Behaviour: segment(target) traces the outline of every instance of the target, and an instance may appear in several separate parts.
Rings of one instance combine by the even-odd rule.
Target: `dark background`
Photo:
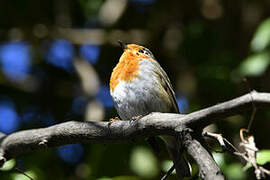
[[[44,127],[70,120],[108,120],[117,115],[110,96],[108,87],[110,75],[122,52],[117,43],[118,39],[128,43],[136,43],[146,46],[151,50],[171,79],[181,111],[185,113],[191,112],[228,100],[246,93],[253,89],[266,92],[270,92],[270,72],[268,66],[270,59],[269,45],[270,41],[270,0],[242,0],[238,1],[228,0],[176,0],[172,1],[156,0],[39,0],[0,0],[0,132],[9,133],[21,130]],[[35,179],[78,179],[123,180],[158,179],[168,169],[170,163],[164,147],[160,157],[155,156],[145,141],[128,144],[106,145],[103,144],[70,145],[30,154],[11,161],[0,171],[0,179],[28,179],[10,169],[15,166],[23,170]],[[242,114],[222,120],[208,128],[212,131],[220,133],[236,145],[239,141],[239,130],[248,126],[251,110]],[[252,168],[244,172],[238,159],[227,153],[221,154],[213,154],[229,180],[255,179]],[[270,114],[268,109],[257,112],[251,129],[259,149],[270,149],[269,141]],[[197,171],[194,165],[194,179],[197,179]],[[210,143],[215,150],[215,144]],[[268,155],[264,159],[270,158],[268,150]],[[246,77],[247,81],[242,81]]]

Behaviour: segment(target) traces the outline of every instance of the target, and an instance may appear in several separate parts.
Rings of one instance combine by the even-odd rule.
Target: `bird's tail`
[[[190,165],[185,159],[182,152],[181,151],[181,146],[174,137],[170,136],[162,136],[161,138],[165,141],[168,151],[173,161],[177,175],[177,179],[180,180],[184,178],[185,177],[190,177],[191,175],[191,170],[192,170]]]

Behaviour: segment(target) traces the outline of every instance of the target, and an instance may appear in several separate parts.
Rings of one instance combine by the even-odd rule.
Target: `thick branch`
[[[138,120],[132,121],[122,121],[114,122],[109,126],[107,122],[76,122],[72,121],[56,125],[46,128],[22,131],[8,135],[0,134],[0,162],[4,163],[8,159],[16,157],[33,151],[66,144],[79,143],[89,143],[93,142],[100,143],[116,143],[133,140],[133,139],[149,137],[149,136],[166,134],[169,135],[175,135],[186,128],[194,128],[201,129],[210,124],[215,120],[237,114],[246,109],[252,106],[253,102],[257,107],[264,106],[262,107],[270,106],[270,93],[258,93],[254,91],[253,92],[226,102],[195,112],[185,115],[165,113],[152,113]],[[198,159],[194,159],[199,163],[199,167],[203,168],[205,164]],[[196,145],[195,141],[191,143],[192,146],[187,146],[187,149],[192,148],[194,149],[192,144]]]
[[[117,143],[129,141],[136,139],[162,134],[174,134],[174,127],[172,123],[167,124],[166,117],[175,116],[174,114],[154,113],[135,121],[118,121],[111,124],[110,126],[108,122],[81,122],[71,121],[63,123],[46,128],[20,131],[9,135],[0,135],[1,139],[0,146],[0,151],[7,160],[36,150],[45,149],[49,147],[54,147],[67,144],[82,143]],[[176,117],[180,117],[185,115],[178,115],[177,113]],[[180,128],[182,124],[178,124]]]
[[[254,104],[257,107],[264,107],[262,108],[270,107],[270,93],[261,93],[254,91],[252,91],[252,92],[234,99],[206,108],[189,114],[187,115],[189,116],[184,118],[184,124],[191,126],[199,127],[204,127],[210,124],[215,120],[219,120],[222,118],[227,117],[238,114],[248,109],[251,109]]]
[[[195,161],[198,165],[199,172],[199,176],[203,179],[210,180],[224,180],[224,178],[223,174],[214,160],[211,154],[203,147],[199,141],[193,138],[190,134],[186,134],[185,136],[184,143],[185,148],[186,146],[187,151]]]

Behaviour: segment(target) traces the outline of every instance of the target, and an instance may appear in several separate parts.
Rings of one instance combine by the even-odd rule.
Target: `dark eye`
[[[144,53],[144,51],[145,50],[141,49],[137,52]]]

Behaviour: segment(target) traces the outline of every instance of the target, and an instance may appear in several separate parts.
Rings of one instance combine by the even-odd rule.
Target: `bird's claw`
[[[137,115],[139,116],[135,116],[130,119],[133,121],[134,121],[138,120],[144,116],[141,115]]]
[[[120,118],[118,117],[114,117],[116,118],[111,118],[109,121],[108,126],[109,126],[113,123],[117,121],[120,121]]]

